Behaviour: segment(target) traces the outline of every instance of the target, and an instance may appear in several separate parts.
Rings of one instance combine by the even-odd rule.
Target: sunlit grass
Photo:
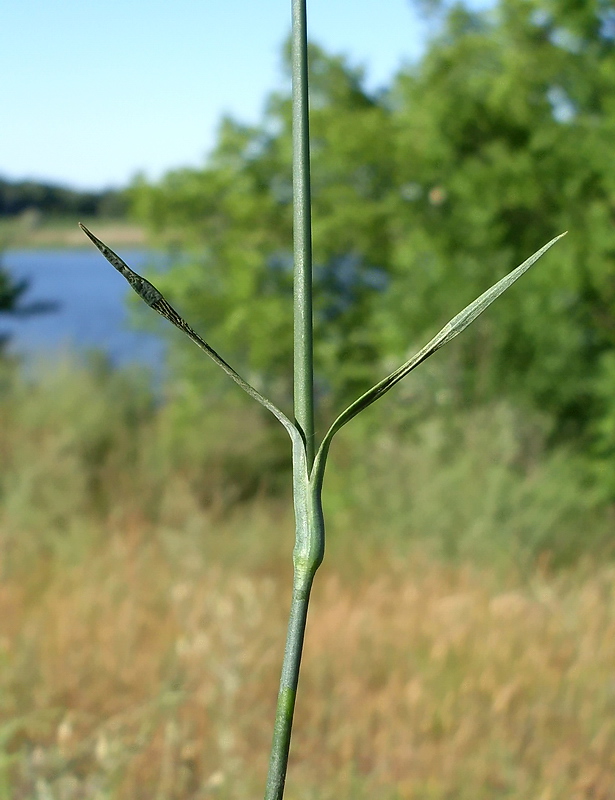
[[[423,797],[446,798],[610,798],[615,777],[615,695],[612,676],[615,659],[615,570],[605,566],[586,576],[549,578],[536,571],[524,582],[496,580],[491,571],[416,557],[401,564],[380,559],[375,575],[349,581],[330,566],[317,586],[307,642],[289,798]],[[151,529],[135,521],[108,532],[109,540],[83,563],[45,580],[45,590],[36,592],[36,582],[8,581],[0,594],[3,627],[1,671],[6,797],[57,797],[180,798],[218,796],[233,798],[256,797],[263,782],[288,600],[288,582],[281,567],[222,569],[213,562],[170,561]],[[278,521],[274,515],[254,521],[252,534],[263,538]],[[219,528],[202,534],[232,536],[237,528]]]
[[[286,565],[292,548],[293,519],[288,507],[287,445],[259,415],[236,414],[225,398],[227,417],[203,415],[195,435],[184,435],[192,413],[175,403],[157,404],[139,375],[57,365],[37,386],[5,373],[0,393],[0,540],[3,582],[0,586],[0,798],[107,799],[251,798],[263,793],[290,589]],[[430,418],[407,433],[381,434],[366,449],[361,431],[342,436],[333,451],[328,498],[330,551],[314,588],[287,791],[290,800],[375,798],[610,800],[615,782],[615,568],[608,562],[609,511],[594,509],[569,455],[544,453],[542,423],[503,406]],[[264,483],[256,478],[264,468],[273,478]]]

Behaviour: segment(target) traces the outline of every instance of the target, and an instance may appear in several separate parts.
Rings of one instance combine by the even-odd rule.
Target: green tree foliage
[[[442,25],[421,61],[399,72],[387,91],[375,96],[366,91],[361,71],[313,46],[311,64],[312,145],[318,365],[324,386],[343,396],[353,394],[435,331],[444,320],[557,233],[569,228],[571,235],[510,297],[478,322],[466,338],[435,362],[440,393],[431,388],[429,369],[409,389],[425,402],[479,402],[505,392],[552,415],[554,435],[579,437],[607,462],[615,453],[615,168],[612,153],[615,130],[615,5],[609,0],[501,0],[495,8],[478,13],[457,5],[442,14]],[[204,169],[170,173],[157,185],[138,184],[132,189],[136,212],[158,233],[183,245],[196,245],[202,254],[164,275],[164,290],[217,345],[240,358],[267,382],[290,376],[290,260],[291,256],[290,101],[286,93],[271,96],[262,124],[250,128],[227,118],[221,126],[217,148]]]
[[[27,288],[27,281],[14,281],[9,275],[6,270],[0,266],[0,313],[5,313],[14,311],[17,307],[20,299]]]
[[[22,300],[30,285],[27,279],[15,280],[3,266],[0,258],[0,315],[7,315],[25,317],[35,314],[44,313],[56,310],[57,304],[51,301],[40,301],[24,304]],[[5,347],[10,337],[0,330],[0,356],[2,356]]]
[[[0,314],[15,313],[18,311],[22,297],[28,286],[27,281],[15,281],[3,267],[0,262]],[[0,356],[8,340],[7,335],[0,332]]]
[[[504,0],[491,12],[474,15],[458,7],[449,14],[446,27],[417,68],[399,76],[392,94],[399,124],[400,168],[418,185],[443,187],[429,215],[420,203],[408,204],[395,258],[405,279],[394,283],[401,289],[394,309],[407,297],[408,316],[440,313],[451,289],[464,297],[518,260],[556,232],[570,228],[571,236],[549,263],[529,277],[518,303],[507,302],[479,324],[457,351],[459,388],[471,397],[490,395],[503,390],[552,413],[558,435],[581,434],[606,454],[614,453],[615,437],[609,434],[607,421],[615,411],[615,375],[611,366],[615,337],[615,231],[613,224],[615,191],[613,161],[615,54],[613,43],[614,4]],[[417,256],[422,250],[424,267],[435,277],[430,294],[421,294],[429,282],[415,279]]]
[[[123,191],[109,189],[97,192],[81,192],[61,186],[33,181],[11,181],[0,178],[0,217],[11,217],[32,209],[51,215],[73,215],[115,217],[116,218],[125,216],[127,208],[126,196]]]
[[[262,125],[251,128],[226,118],[221,125],[218,144],[205,169],[171,172],[156,187],[139,183],[132,189],[136,211],[154,230],[179,243],[201,245],[200,263],[188,262],[161,278],[163,289],[221,347],[258,372],[263,382],[280,382],[282,391],[290,389],[292,346],[292,246],[291,113],[289,93],[270,96]],[[368,324],[375,293],[386,279],[389,245],[386,230],[394,162],[391,147],[390,111],[363,89],[361,72],[351,69],[343,59],[329,57],[316,47],[311,47],[312,131],[317,360],[328,384],[366,382],[379,353]],[[344,362],[343,376],[337,371]]]

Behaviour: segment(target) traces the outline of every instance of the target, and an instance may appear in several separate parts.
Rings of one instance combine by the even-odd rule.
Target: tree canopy
[[[401,70],[384,92],[369,93],[361,70],[313,45],[311,51],[311,118],[316,306],[316,362],[324,392],[349,398],[427,338],[456,311],[558,233],[568,229],[571,234],[532,274],[432,367],[412,384],[415,399],[425,404],[483,402],[504,392],[551,415],[555,437],[580,437],[607,465],[615,452],[615,172],[612,150],[615,130],[615,4],[609,0],[501,0],[494,8],[476,13],[459,4],[441,11],[441,25],[420,61]],[[271,94],[261,123],[250,127],[228,117],[221,124],[216,149],[203,168],[173,171],[156,184],[138,183],[132,188],[133,209],[155,234],[193,252],[160,279],[164,291],[219,348],[283,391],[291,373],[292,334],[291,117],[289,92]],[[198,370],[187,350],[181,366],[193,376]]]

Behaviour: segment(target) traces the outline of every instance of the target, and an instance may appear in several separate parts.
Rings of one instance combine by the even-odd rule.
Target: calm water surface
[[[27,279],[30,285],[23,297],[23,305],[40,301],[58,304],[55,311],[24,317],[0,316],[0,334],[11,334],[9,352],[17,353],[32,361],[52,355],[68,348],[78,351],[97,349],[106,353],[114,364],[120,365],[137,362],[152,367],[160,374],[163,366],[165,348],[162,339],[150,333],[136,330],[129,323],[130,315],[127,300],[130,290],[125,280],[94,250],[14,251],[5,252],[2,263],[14,279]],[[121,252],[123,259],[138,272],[157,261],[155,254],[141,250]]]

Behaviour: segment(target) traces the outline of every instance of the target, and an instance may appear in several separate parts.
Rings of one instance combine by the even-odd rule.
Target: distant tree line
[[[27,180],[14,182],[0,178],[0,217],[16,216],[32,208],[44,214],[50,214],[55,216],[70,215],[94,216],[118,218],[125,215],[127,208],[125,193],[121,190],[110,189],[97,192],[93,191],[79,191],[62,186]]]

